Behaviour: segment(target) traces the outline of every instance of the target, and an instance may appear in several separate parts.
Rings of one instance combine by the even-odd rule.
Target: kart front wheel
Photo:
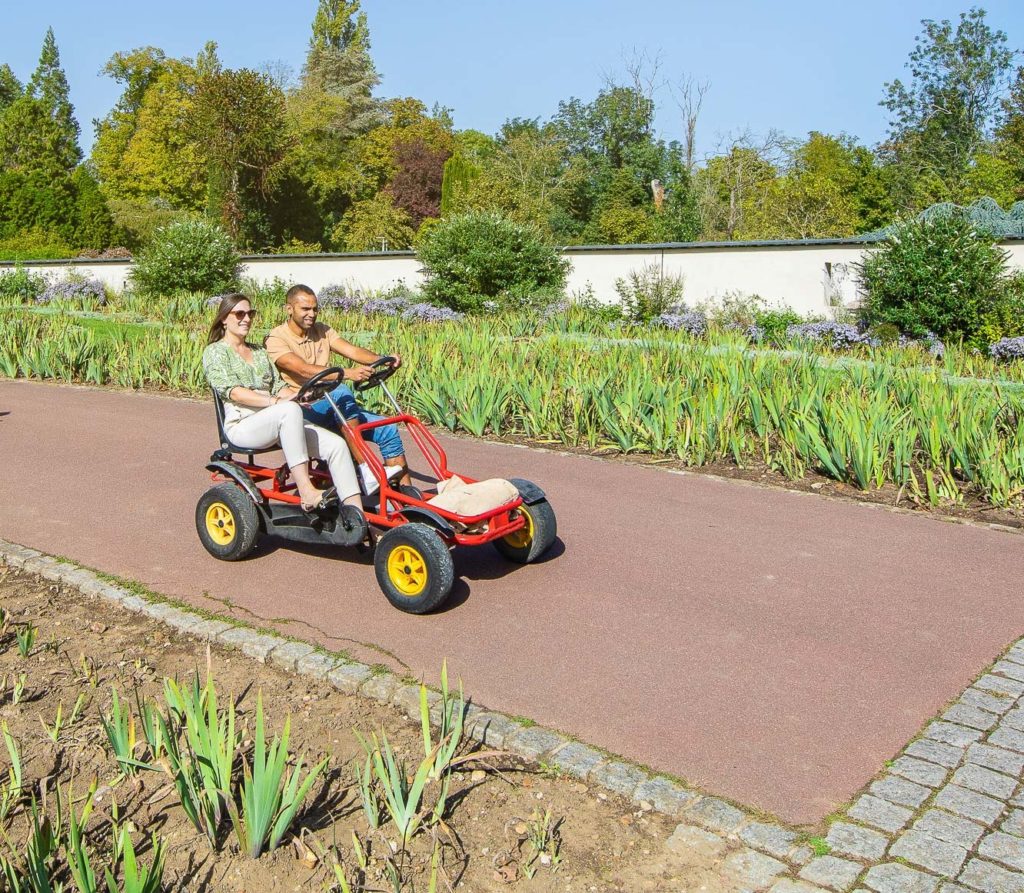
[[[236,483],[224,482],[215,485],[206,491],[197,503],[195,517],[196,528],[201,542],[208,552],[216,558],[227,561],[241,560],[250,554],[255,546],[259,531],[259,516],[252,500]]]
[[[454,564],[447,545],[430,526],[420,523],[408,523],[389,530],[381,537],[375,548],[374,561],[377,580],[386,597],[393,606],[405,612],[416,614],[424,614],[440,606],[448,597],[454,581]]]
[[[523,504],[518,510],[525,520],[524,527],[492,542],[495,547],[507,560],[522,564],[532,563],[540,558],[554,542],[557,532],[557,524],[554,512],[546,498],[529,505]]]

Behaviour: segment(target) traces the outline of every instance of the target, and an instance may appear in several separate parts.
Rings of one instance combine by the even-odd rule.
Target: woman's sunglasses
[[[239,322],[246,318],[255,318],[258,312],[254,309],[250,310],[233,310],[228,313],[236,318]]]

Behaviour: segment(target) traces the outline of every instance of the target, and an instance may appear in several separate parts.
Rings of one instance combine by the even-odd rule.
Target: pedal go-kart
[[[556,517],[542,489],[528,480],[509,478],[520,494],[512,502],[478,515],[462,516],[427,503],[432,493],[393,485],[379,456],[362,441],[362,432],[391,423],[404,425],[439,483],[452,477],[443,448],[419,419],[404,412],[384,383],[396,370],[392,356],[374,362],[371,378],[354,385],[358,392],[381,386],[396,415],[366,423],[346,422],[330,394],[344,372],[339,366],[326,369],[305,383],[295,400],[308,403],[327,396],[354,458],[361,456],[376,480],[377,490],[365,487],[362,476],[357,473],[363,492],[363,511],[370,532],[354,546],[361,551],[372,550],[377,582],[392,605],[407,613],[422,614],[439,607],[449,595],[454,581],[453,547],[491,544],[505,559],[524,564],[536,561],[550,548],[556,536]],[[235,562],[251,554],[261,533],[303,543],[353,546],[353,527],[338,510],[317,515],[304,512],[287,464],[273,467],[256,464],[256,454],[277,451],[277,446],[255,451],[233,445],[225,433],[223,403],[214,391],[220,446],[206,466],[215,482],[199,499],[195,514],[197,532],[205,550],[218,559]],[[315,461],[310,476],[321,489],[332,485],[325,464]],[[469,484],[475,481],[461,472],[457,476]]]

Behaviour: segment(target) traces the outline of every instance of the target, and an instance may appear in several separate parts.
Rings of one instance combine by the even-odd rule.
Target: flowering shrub
[[[107,303],[107,296],[103,285],[98,279],[70,279],[51,284],[34,299],[37,304],[48,304],[55,301],[62,302],[78,302],[84,305],[103,306]]]
[[[440,307],[424,302],[409,305],[402,313],[403,319],[429,322],[458,321],[464,319],[464,314],[445,307]]]
[[[146,296],[170,296],[187,292],[223,292],[237,285],[239,273],[239,257],[227,234],[219,226],[200,220],[187,220],[173,223],[158,230],[152,241],[137,257],[131,273],[133,284],[140,293]]]
[[[820,321],[808,323],[789,325],[786,330],[786,339],[791,340],[801,340],[820,343],[837,350],[851,347],[860,344],[870,344],[870,338],[853,325],[831,321]]]
[[[330,284],[320,290],[317,296],[319,305],[323,307],[331,308],[343,311],[351,311],[362,307],[365,301],[365,296],[357,289],[349,289],[342,285]]]
[[[404,312],[408,307],[410,303],[406,297],[400,295],[396,295],[392,297],[378,298],[372,298],[365,301],[362,306],[363,312],[367,314],[376,314],[386,316],[397,316]]]
[[[989,346],[989,352],[992,357],[999,360],[1007,361],[1019,359],[1024,359],[1024,336],[1012,338],[1004,338]]]
[[[684,331],[693,336],[697,337],[705,335],[708,327],[706,315],[699,311],[686,311],[679,313],[662,313],[654,319],[654,324],[673,331]]]

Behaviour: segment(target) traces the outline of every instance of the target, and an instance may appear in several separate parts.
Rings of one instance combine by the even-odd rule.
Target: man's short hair
[[[286,293],[286,302],[289,304],[294,304],[300,296],[305,295],[315,298],[316,296],[313,290],[307,286],[302,284],[298,284],[291,287]]]

